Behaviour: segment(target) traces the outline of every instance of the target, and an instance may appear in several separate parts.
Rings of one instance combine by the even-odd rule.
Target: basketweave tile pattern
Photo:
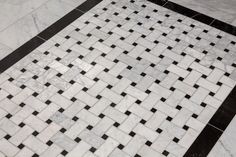
[[[0,75],[0,156],[33,157],[42,156],[59,157],[66,156],[70,157],[89,156],[103,157],[107,156],[116,157],[183,156],[193,142],[235,85],[236,77],[236,50],[235,37],[176,13],[146,1],[111,0],[104,0],[20,61]]]

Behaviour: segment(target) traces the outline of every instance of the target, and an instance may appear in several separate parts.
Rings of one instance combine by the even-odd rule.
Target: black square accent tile
[[[84,108],[84,109],[89,110],[90,108],[90,106],[86,105]]]
[[[101,56],[104,57],[107,55],[104,53],[102,53]]]
[[[214,96],[216,94],[212,92],[209,93],[210,96]]]
[[[92,147],[88,150],[93,153],[96,151],[96,148]]]
[[[138,154],[135,154],[134,157],[142,157]]]
[[[104,118],[105,116],[105,115],[101,113],[102,114],[99,114],[100,119],[101,118]]]
[[[186,53],[182,52],[181,54],[182,56],[186,56]]]
[[[190,128],[188,126],[184,125],[183,128],[184,130],[188,130]]]
[[[113,61],[114,63],[118,63],[120,61],[118,59],[114,59]]]
[[[127,95],[124,91],[123,93],[122,91],[121,96],[123,96],[123,97]]]
[[[20,144],[17,146],[19,149],[23,149],[24,148],[24,144],[20,143],[22,144]]]
[[[99,81],[99,80],[96,76],[93,80],[96,82]]]
[[[92,130],[93,128],[93,126],[89,125],[87,127],[88,130]]]
[[[162,59],[165,57],[162,55],[157,56]]]
[[[158,110],[154,108],[153,107],[150,111],[154,113]]]
[[[128,134],[132,137],[133,137],[137,134],[136,133],[132,131]]]
[[[199,63],[200,61],[200,60],[196,58],[195,61],[195,62]]]
[[[106,140],[108,137],[105,133],[103,136],[102,134],[102,139]]]
[[[110,89],[113,87],[113,86],[109,84],[108,86],[107,84],[107,88]]]
[[[7,97],[8,99],[12,99],[13,97],[10,93]]]
[[[87,73],[83,70],[79,73],[83,75]]]
[[[192,114],[193,119],[194,118],[197,118],[199,116],[196,114]]]
[[[47,66],[44,67],[45,70],[49,70],[51,68]]]
[[[124,50],[126,51],[123,51],[124,54],[128,54],[128,51]]]
[[[131,86],[135,87],[137,84],[138,83],[133,82],[132,81]]]
[[[35,92],[32,94],[32,96],[37,97],[39,94]]]
[[[75,116],[71,119],[74,121],[77,121],[79,118]]]
[[[200,76],[205,79],[207,78],[207,75],[202,74],[204,75]]]
[[[19,70],[24,73],[24,72],[27,70],[23,68],[24,69]]]
[[[39,133],[36,131],[35,130],[32,134],[33,136],[37,136]]]
[[[101,99],[103,97],[101,95],[97,95],[96,97],[97,99]]]
[[[181,77],[178,78],[179,81],[183,81],[185,79]]]
[[[171,91],[175,91],[175,88],[173,87],[170,88]]]
[[[167,47],[168,50],[172,50],[172,47],[170,46]]]
[[[230,74],[226,72],[224,75],[228,77],[230,76]]]
[[[25,89],[27,87],[25,85],[21,85],[20,87],[21,89]]]
[[[85,86],[82,90],[85,92],[88,90],[87,86],[86,88]]]
[[[69,81],[69,83],[73,85],[75,82],[76,81],[73,80]]]
[[[152,144],[152,142],[150,141],[146,141],[146,143],[144,143],[148,146],[151,146]]]
[[[179,141],[179,139],[175,137],[174,137],[173,141],[176,143],[180,142]]]
[[[145,92],[146,94],[150,94],[151,92],[148,88]]]
[[[157,79],[156,81],[155,79],[155,83],[159,84],[160,82],[161,81]]]
[[[122,79],[123,77],[120,75],[117,76],[118,79]]]
[[[155,64],[153,63],[150,64],[151,67],[155,67]]]
[[[113,125],[113,126],[118,127],[119,127],[120,124],[117,122],[116,121]]]
[[[106,68],[105,67],[104,72],[109,72],[109,70],[110,69]]]
[[[18,126],[22,128],[23,127],[26,125],[22,122],[18,125]]]
[[[142,58],[141,57],[137,57],[136,60],[140,61]]]
[[[146,120],[142,119],[140,121],[141,124],[145,124],[146,122]]]
[[[131,113],[131,112],[127,110],[125,113],[125,114],[129,116]]]
[[[61,155],[65,156],[69,153],[65,150],[63,150],[61,153]]]
[[[32,155],[32,157],[39,157],[39,155],[35,153],[35,154]]]
[[[187,94],[186,93],[185,98],[190,99],[191,96]]]
[[[70,53],[72,50],[71,49],[67,49],[66,52]]]
[[[207,105],[207,104],[203,102],[200,104],[202,107],[206,107]]]
[[[9,112],[5,117],[9,119],[12,117],[12,116]]]
[[[49,146],[50,146],[54,143],[53,142],[49,140],[49,142],[48,140],[46,144]]]
[[[221,82],[217,82],[218,87],[219,86],[222,86],[222,83]]]
[[[51,104],[51,102],[52,101],[48,100],[45,102],[47,105]]]
[[[11,82],[15,80],[13,78],[9,78],[8,81]]]
[[[135,103],[137,104],[141,104],[143,102],[139,100],[136,100]]]
[[[19,105],[20,107],[24,107],[25,105],[25,103],[20,103]]]
[[[56,93],[61,94],[65,91],[60,90]]]
[[[60,73],[59,73],[55,76],[60,77],[63,75]]]
[[[60,132],[65,133],[66,131],[66,129],[65,128],[62,128],[61,127]]]
[[[12,137],[8,134],[3,137],[7,140],[8,140]]]
[[[120,144],[118,145],[118,149],[122,150],[124,147],[124,145]]]
[[[161,153],[165,156],[168,156],[169,152],[165,150]]]
[[[39,112],[35,111],[32,113],[32,114],[36,116],[36,114],[37,116]]]
[[[177,104],[176,109],[181,110],[182,108],[182,107],[178,105]]]
[[[163,130],[159,128],[155,131],[160,134]]]
[[[146,73],[142,72],[140,75],[144,77],[145,75],[146,77]]]
[[[168,116],[166,119],[166,120],[171,121],[172,119],[172,118]]]
[[[51,85],[48,81],[46,84],[45,82],[45,86],[49,87]]]
[[[47,124],[51,124],[52,122],[53,121],[49,119],[47,120],[46,121]]]
[[[78,137],[77,137],[73,140],[78,143],[82,140]]]
[[[195,84],[194,85],[193,87],[197,89],[199,88],[199,85]]]
[[[61,113],[65,111],[63,108],[60,108],[58,111]]]
[[[163,102],[167,101],[166,100],[163,96],[160,100]]]

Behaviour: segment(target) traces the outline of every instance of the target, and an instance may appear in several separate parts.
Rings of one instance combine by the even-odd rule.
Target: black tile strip
[[[209,16],[206,15],[193,10],[180,5],[170,1],[164,0],[148,0],[148,1],[164,7],[178,13],[186,16],[193,19],[203,23],[211,26],[220,30],[236,36],[236,27],[232,25],[226,23],[218,20]]]
[[[221,131],[217,129],[210,125],[206,125],[206,126],[195,141],[194,142],[185,154],[184,157],[205,157],[207,156],[209,152],[215,144],[220,137],[222,133]]]
[[[33,38],[17,49],[0,61],[0,73],[4,72],[6,70],[17,62],[31,52],[39,46],[45,42],[44,40],[39,38],[40,37],[35,37]]]
[[[76,8],[77,9],[83,12],[87,12],[89,10],[102,1],[103,0],[88,0]]]
[[[40,33],[18,48],[10,54],[4,58],[0,61],[0,73],[4,72],[6,70],[20,60],[39,46],[45,42],[56,34],[60,31],[78,18],[86,12],[97,4],[103,0],[88,0],[67,14],[57,21]],[[79,7],[79,11],[78,9]]]

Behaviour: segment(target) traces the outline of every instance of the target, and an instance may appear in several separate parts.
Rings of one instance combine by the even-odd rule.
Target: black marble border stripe
[[[193,19],[199,21],[203,23],[211,26],[220,30],[236,36],[236,27],[227,23],[224,22],[216,19],[204,14],[198,12],[180,5],[170,1],[166,0],[147,0],[149,1],[156,4],[168,9],[169,9],[183,15]]]
[[[4,58],[0,61],[0,74],[2,73],[13,65],[24,57],[30,53],[39,46],[45,42],[56,34],[71,23],[88,11],[100,2],[103,0],[88,0],[83,3],[71,11],[60,19],[31,39],[21,46],[15,50],[10,54]]]
[[[234,88],[219,108],[202,131],[197,138],[190,147],[185,154],[184,157],[204,157],[208,155],[208,154],[216,143],[227,127],[235,115],[236,113],[236,87],[234,87]],[[164,0],[147,0],[149,1],[156,4],[193,19],[203,23],[220,30],[236,36],[236,27],[208,16],[175,3],[170,1]]]

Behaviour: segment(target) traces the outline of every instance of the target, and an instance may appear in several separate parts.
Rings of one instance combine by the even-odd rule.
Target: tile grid
[[[146,156],[151,155],[182,156],[203,128],[209,119],[206,115],[214,113],[226,96],[221,96],[222,92],[230,92],[236,82],[228,77],[234,72],[235,60],[227,60],[226,73],[222,63],[232,55],[234,44],[229,45],[228,38],[234,38],[228,35],[157,6],[152,5],[143,1],[134,2],[122,1],[104,1],[67,27],[61,32],[42,45],[21,61],[9,69],[1,75],[1,105],[3,118],[1,121],[3,138],[0,144],[13,148],[11,152],[4,150],[10,156],[21,149],[20,153],[46,156],[50,153],[72,156],[75,154],[104,156],[109,155]],[[200,44],[212,39],[216,42],[204,47]],[[217,47],[219,39],[226,42],[221,47]],[[194,41],[187,38],[196,38],[195,43],[187,43]],[[210,65],[212,54],[215,59]],[[26,133],[25,137],[21,136],[22,131]],[[15,129],[9,130],[9,125]],[[150,10],[154,11],[149,17]],[[12,106],[7,108],[5,104]],[[20,107],[15,107],[18,103]],[[90,141],[92,136],[94,141]],[[83,147],[84,152],[80,152]],[[25,138],[20,140],[16,138]]]

